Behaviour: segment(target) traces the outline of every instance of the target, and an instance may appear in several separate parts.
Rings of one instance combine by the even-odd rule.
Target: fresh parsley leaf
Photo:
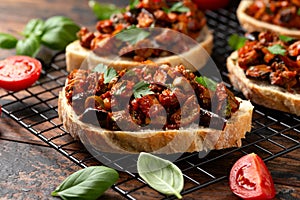
[[[300,8],[298,8],[297,15],[299,15],[300,17]]]
[[[284,49],[284,47],[279,44],[274,44],[276,45],[273,45],[267,48],[269,52],[275,55],[285,55],[286,51],[286,49]]]
[[[0,33],[0,48],[7,49],[12,49],[16,47],[18,40],[17,38],[9,34],[4,33]]]
[[[284,35],[279,35],[279,39],[284,42],[289,42],[294,40],[295,39]]]
[[[139,3],[139,0],[130,0],[130,2],[129,6],[130,10],[134,9]]]
[[[146,39],[150,34],[151,33],[143,29],[134,27],[130,27],[129,29],[126,29],[117,34],[115,37],[120,40],[124,42],[128,42],[129,44],[133,45],[140,41]]]
[[[105,74],[104,75],[104,83],[106,84],[110,82],[111,80],[117,76],[117,73],[115,69],[111,67],[108,67],[108,66],[101,63],[97,65],[93,70],[93,72],[97,72]]]
[[[217,83],[211,79],[204,76],[199,76],[201,77],[196,77],[195,80],[197,82],[210,90],[215,91],[217,86]]]
[[[182,13],[189,12],[190,10],[188,7],[184,6],[183,2],[181,1],[179,2],[178,2],[172,5],[172,7],[168,9],[169,8],[165,8],[164,11],[168,13],[173,12],[178,12]]]
[[[101,63],[97,65],[92,71],[94,72],[105,73],[107,71],[108,67],[108,66]]]
[[[126,10],[123,8],[118,8],[116,5],[108,3],[101,3],[101,4],[93,0],[90,0],[88,3],[89,7],[90,7],[97,18],[97,19],[101,20],[108,19],[112,16],[111,15],[124,12]]]
[[[110,82],[111,80],[117,76],[117,73],[115,69],[111,67],[109,68],[108,69],[104,74],[104,82],[105,84]]]
[[[228,42],[228,43],[231,48],[231,49],[236,50],[237,50],[244,46],[246,41],[247,41],[247,38],[240,36],[237,34],[233,34],[229,37]]]
[[[141,81],[135,85],[133,89],[134,90],[133,93],[135,98],[140,98],[147,95],[152,94],[154,94],[154,92],[150,90],[149,86],[150,84],[145,81]]]

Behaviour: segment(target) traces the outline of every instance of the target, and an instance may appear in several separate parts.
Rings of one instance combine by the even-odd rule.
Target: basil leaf
[[[44,34],[43,35],[41,40],[44,45],[54,50],[62,50],[71,42],[77,39],[76,33],[80,30],[79,29],[77,26],[78,25],[69,25],[67,26],[54,28],[54,29],[49,30]]]
[[[34,57],[36,56],[40,49],[40,40],[38,36],[32,34],[27,38],[18,41],[16,47],[16,54],[19,55],[25,55],[29,56]]]
[[[136,84],[133,88],[133,94],[135,98],[140,98],[147,95],[154,94],[154,93],[149,87],[150,84],[145,81],[140,81],[140,82]]]
[[[41,39],[42,44],[54,50],[62,50],[71,42],[77,39],[77,33],[80,29],[81,28],[70,19],[66,17],[62,16],[54,16],[45,21],[44,32]]]
[[[24,29],[22,33],[25,37],[29,37],[31,34],[35,34],[37,36],[41,36],[43,34],[44,22],[43,20],[39,19],[31,19],[27,24]]]
[[[199,77],[196,77],[195,80],[197,82],[210,90],[215,91],[217,86],[217,83],[211,79],[203,76]]]
[[[97,18],[97,19],[101,20],[108,19],[112,16],[111,15],[124,12],[126,10],[123,8],[119,8],[113,4],[107,3],[101,3],[101,4],[93,0],[90,0],[88,3],[89,7],[90,7]]]
[[[276,45],[273,45],[267,48],[269,52],[275,55],[282,55],[284,56],[286,52],[286,48],[285,50],[284,47],[279,44],[274,44]]]
[[[7,49],[12,49],[16,47],[18,40],[17,38],[9,34],[4,33],[0,33],[0,48]]]
[[[279,35],[279,39],[284,42],[290,42],[294,40],[295,39],[284,35]]]
[[[232,50],[237,50],[244,46],[246,41],[247,41],[247,38],[239,36],[238,34],[233,34],[229,37],[228,42],[228,43]]]
[[[141,152],[138,158],[137,165],[137,169],[139,174],[144,180],[146,182],[153,188],[158,191],[166,195],[174,195],[181,200],[182,196],[179,194],[182,190],[184,185],[184,181],[182,173],[180,169],[175,165],[171,162],[150,154]]]
[[[92,167],[88,167],[80,170],[74,173],[64,180],[51,194],[53,196],[59,196],[65,200],[70,199],[93,200],[97,199],[100,196],[109,188],[116,182],[119,176],[117,171],[113,169],[103,166],[94,166]]]
[[[146,38],[150,35],[150,32],[144,30],[140,28],[133,27],[122,31],[117,34],[116,35],[115,37],[120,40],[124,42],[128,42],[129,44],[133,45],[142,40]]]
[[[139,0],[130,0],[130,2],[129,6],[130,10],[134,9],[139,3]]]

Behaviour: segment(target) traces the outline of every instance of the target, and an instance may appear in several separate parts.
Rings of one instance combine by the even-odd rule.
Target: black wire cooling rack
[[[174,162],[183,172],[185,181],[185,185],[182,195],[185,195],[227,178],[228,173],[233,163],[241,156],[248,153],[254,152],[260,156],[266,161],[273,159],[296,149],[300,148],[300,118],[293,115],[288,114],[271,110],[255,105],[253,116],[252,131],[246,135],[241,148],[234,148],[215,151],[211,151],[205,158],[199,158],[198,153],[188,154],[184,154]],[[58,117],[57,110],[57,104],[58,94],[63,86],[68,73],[65,70],[65,58],[63,52],[54,56],[50,65],[45,67],[40,80],[33,86],[23,91],[12,93],[0,89],[0,101],[2,104],[2,111],[47,144],[81,167],[101,164],[98,160],[87,151],[80,142],[74,140],[64,129]],[[230,35],[234,33],[243,34],[243,31],[239,25],[235,13],[236,5],[232,5],[227,9],[220,9],[216,11],[206,11],[209,26],[214,32],[214,48],[212,57],[222,73],[222,79],[226,82],[228,87],[238,95],[243,96],[232,88],[228,80],[225,65],[226,57],[230,54],[231,50],[227,44],[227,40]],[[161,199],[174,199],[171,197],[167,197],[149,188],[137,174],[126,171],[120,173],[120,180],[111,188],[128,199],[136,199],[137,194],[143,192],[148,196],[153,194]],[[118,170],[123,171],[122,167],[122,163],[129,162],[130,157],[124,157],[112,160],[104,155],[99,155]]]

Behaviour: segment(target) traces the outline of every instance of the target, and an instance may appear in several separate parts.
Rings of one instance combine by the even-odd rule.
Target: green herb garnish
[[[267,48],[269,52],[275,55],[282,55],[284,56],[286,52],[286,48],[285,50],[283,46],[279,44],[274,44],[276,45],[273,45]]]
[[[150,84],[145,81],[141,81],[137,83],[133,88],[133,93],[135,98],[140,98],[147,95],[152,94],[154,94],[154,92],[150,90],[150,87],[149,89]]]
[[[108,68],[108,69],[104,74],[104,83],[106,84],[110,82],[111,80],[117,76],[117,74],[116,70],[112,68]]]
[[[228,43],[232,50],[237,50],[244,46],[246,41],[247,41],[247,38],[240,36],[237,34],[233,34],[229,37],[228,42]]]
[[[108,67],[108,66],[101,63],[97,65],[96,66],[92,71],[94,72],[105,73],[107,71]]]
[[[108,19],[114,14],[126,12],[124,8],[118,8],[116,5],[108,3],[99,3],[94,0],[90,0],[88,3],[89,7],[90,7],[97,18],[97,19],[101,20]]]
[[[16,48],[16,54],[21,55],[25,55],[33,57],[36,56],[40,49],[41,45],[43,45],[53,50],[62,50],[71,42],[77,39],[77,33],[81,28],[70,19],[66,17],[62,16],[54,16],[44,21],[40,19],[33,19],[28,22],[21,34],[24,38],[19,40],[12,35],[4,33],[0,33],[0,48],[9,49]]]
[[[113,169],[107,167],[101,166],[95,166],[91,167],[88,167],[80,170],[74,173],[65,179],[51,194],[53,196],[58,196],[65,200],[70,199],[76,199],[89,200],[96,199],[99,197],[109,188],[116,182],[119,177],[119,175],[117,171]]]
[[[173,4],[171,8],[164,8],[164,11],[168,13],[173,12],[178,12],[182,13],[189,12],[190,10],[188,7],[184,6],[183,2],[181,1],[179,2],[178,2],[174,4]]]
[[[115,36],[118,39],[124,42],[128,42],[129,44],[133,45],[140,41],[145,39],[146,38],[150,35],[150,32],[146,31],[145,30],[140,28],[136,28],[135,26],[130,26],[130,27],[122,31]]]
[[[297,16],[298,14],[300,17],[300,8],[298,8],[297,12]]]
[[[164,194],[169,195],[175,195],[179,199],[183,198],[180,193],[182,190],[184,185],[184,181],[182,173],[180,169],[170,161],[162,159],[162,158],[152,155],[148,153],[141,152],[138,158],[137,165],[137,169],[139,174],[143,179],[147,183],[153,188],[158,191]]]
[[[15,48],[18,41],[19,40],[15,37],[9,34],[4,33],[0,33],[0,48],[7,49],[11,49]]]
[[[115,69],[111,67],[108,67],[108,66],[101,63],[97,65],[93,70],[93,72],[97,72],[105,74],[104,75],[104,83],[106,84],[108,83],[114,78],[118,75]]]
[[[16,47],[16,54],[21,55],[27,55],[32,56],[37,55],[38,51],[39,52],[41,44],[40,43],[40,38],[37,36],[33,34],[26,38],[22,40],[18,40]]]
[[[294,40],[295,39],[284,35],[279,35],[279,39],[284,42],[289,42]]]
[[[130,0],[129,6],[130,10],[134,9],[139,3],[139,0]]]
[[[204,76],[199,76],[201,77],[196,77],[195,80],[197,82],[210,90],[215,91],[217,86],[217,83],[211,79]]]

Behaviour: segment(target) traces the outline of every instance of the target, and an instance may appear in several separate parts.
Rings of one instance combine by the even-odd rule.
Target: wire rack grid
[[[174,162],[182,170],[184,177],[185,185],[182,195],[185,195],[220,181],[226,179],[232,165],[239,157],[248,153],[255,152],[266,161],[270,160],[297,149],[300,148],[300,118],[289,114],[274,111],[255,105],[255,109],[253,114],[252,131],[246,135],[246,137],[241,148],[235,148],[213,151],[203,158],[199,157],[198,153],[186,153]],[[84,167],[101,164],[98,160],[87,151],[80,142],[74,140],[64,129],[57,113],[57,101],[59,92],[64,85],[67,74],[65,70],[65,58],[63,52],[54,56],[50,65],[44,68],[41,78],[35,85],[23,91],[17,92],[8,92],[0,89],[0,102],[2,105],[2,111],[43,141],[78,165]],[[236,5],[229,8],[206,12],[209,27],[214,31],[214,48],[212,57],[222,73],[222,77],[229,87],[237,96],[243,96],[230,85],[224,63],[231,50],[227,44],[227,40],[230,35],[234,33],[244,34],[239,25],[235,13]],[[135,160],[129,156],[125,156],[112,160],[104,154],[100,154],[101,159],[106,159],[106,161],[121,171],[119,181],[111,188],[128,199],[136,199],[138,195],[142,193],[148,196],[155,196],[161,199],[174,199],[174,197],[168,197],[153,190],[136,174],[128,171],[123,171],[122,164],[132,162],[134,167]]]

